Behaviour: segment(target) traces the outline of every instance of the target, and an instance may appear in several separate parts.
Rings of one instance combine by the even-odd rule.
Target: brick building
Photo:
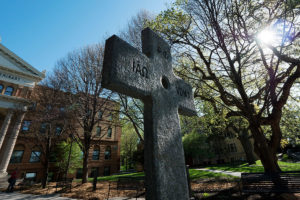
[[[0,133],[0,179],[17,168],[19,177],[23,177],[40,181],[43,173],[43,155],[37,146],[38,142],[36,136],[42,132],[44,124],[35,119],[39,108],[38,106],[34,109],[29,109],[34,102],[35,89],[40,86],[35,85],[44,78],[44,74],[35,69],[12,52],[0,44],[0,124],[1,128]],[[94,128],[92,132],[94,136],[90,150],[89,165],[89,177],[97,170],[99,175],[106,175],[118,172],[120,165],[120,146],[121,128],[117,120],[112,120],[112,116],[109,110],[98,113],[98,117],[101,117],[101,121]],[[49,174],[51,178],[59,177],[58,170],[54,162],[50,162],[49,167]],[[52,143],[57,143],[62,140],[66,139],[69,135],[62,135],[53,139]],[[80,177],[80,173],[81,169],[77,169],[76,173],[67,175],[70,177]],[[109,106],[114,107],[118,105],[114,102],[109,100]],[[55,128],[59,134],[61,128],[59,125]],[[39,131],[32,127],[40,127]],[[104,138],[99,136],[104,134]],[[76,131],[80,132],[80,128]]]

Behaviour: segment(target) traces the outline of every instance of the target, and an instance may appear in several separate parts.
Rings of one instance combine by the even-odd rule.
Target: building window
[[[99,147],[95,147],[93,151],[92,158],[92,160],[99,160],[100,151]]]
[[[110,174],[110,166],[106,166],[105,168],[104,166],[104,171],[103,175],[105,176],[109,176]]]
[[[111,121],[112,121],[113,117],[111,113],[110,113],[108,117],[108,120]]]
[[[10,163],[21,163],[24,152],[24,150],[14,150],[10,159]]]
[[[98,113],[98,119],[102,119],[103,113],[104,112],[100,111]]]
[[[40,133],[44,133],[42,134],[46,133],[47,123],[42,123],[40,127]]]
[[[105,152],[105,160],[107,160],[111,159],[111,147],[109,146],[107,146]]]
[[[46,104],[46,109],[47,111],[51,111],[52,109],[52,107],[49,103],[47,106]]]
[[[94,177],[95,175],[98,176],[99,168],[100,167],[93,167],[91,170],[91,172],[90,177]]]
[[[99,125],[96,129],[96,136],[100,136],[101,134],[101,127]]]
[[[32,151],[31,154],[29,162],[33,163],[40,162],[40,158],[41,152],[39,151]]]
[[[55,131],[56,135],[60,135],[62,131],[62,127],[60,126],[56,126],[56,127]]]
[[[4,88],[2,84],[0,84],[0,93],[4,92],[3,91],[3,87]]]
[[[13,87],[9,86],[7,86],[4,94],[10,96],[12,96],[14,89]]]
[[[112,134],[112,128],[108,128],[107,135],[107,137],[111,138]]]
[[[32,121],[24,120],[22,126],[22,131],[29,131],[30,126],[31,122]]]
[[[36,176],[36,172],[30,172],[25,174],[25,178],[26,180],[30,179],[31,180],[35,180]]]

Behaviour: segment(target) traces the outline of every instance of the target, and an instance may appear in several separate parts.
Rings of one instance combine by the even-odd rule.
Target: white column
[[[0,151],[2,146],[2,145],[6,135],[8,128],[10,124],[11,119],[13,115],[13,110],[9,110],[2,125],[0,132]]]
[[[5,174],[10,160],[11,156],[13,152],[14,148],[19,132],[20,129],[22,124],[23,119],[25,115],[25,112],[23,112],[18,115],[15,123],[11,134],[5,147],[4,151],[3,158],[0,162],[0,174]]]

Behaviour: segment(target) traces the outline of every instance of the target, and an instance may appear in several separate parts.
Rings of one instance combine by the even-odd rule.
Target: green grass
[[[251,172],[249,173],[258,172],[264,172],[264,169],[260,161],[256,161],[256,164],[251,166],[247,165],[247,163],[242,164],[230,165],[230,164],[211,166],[205,168],[216,170],[221,170],[237,172]],[[202,179],[213,178],[218,179],[222,178],[235,179],[236,177],[220,173],[216,173],[212,172],[204,171],[193,169],[189,169],[190,178],[191,180]],[[143,177],[145,173],[141,172],[137,172],[139,173],[133,173],[127,174],[117,175],[98,177],[98,181],[117,181],[118,177]],[[280,161],[278,162],[283,172],[284,171],[300,171],[300,163],[291,163]],[[88,181],[93,181],[93,178],[89,178]],[[82,179],[77,179],[76,181],[80,182],[81,180]]]
[[[255,165],[250,166],[246,163],[242,164],[232,165],[229,164],[212,166],[207,167],[205,168],[216,170],[221,170],[237,172],[246,172],[250,173],[257,172],[264,172],[264,169],[260,160],[258,160]],[[300,163],[287,163],[289,162],[278,161],[278,163],[282,171],[299,171],[300,169]]]
[[[189,169],[190,179],[193,180],[199,179],[214,178],[218,179],[223,178],[234,178],[233,176],[227,175],[226,174],[210,172],[198,170],[193,169]],[[139,172],[137,173],[132,173],[128,174],[116,175],[108,176],[98,177],[97,181],[117,181],[118,177],[141,177],[145,176],[144,173],[145,172]],[[92,182],[93,180],[93,178],[88,178],[88,181]],[[82,180],[80,179],[76,179],[80,182]]]
[[[118,177],[143,177],[144,175],[144,173],[142,172],[138,172],[136,173],[125,174],[117,175],[106,176],[98,177],[97,180],[100,181],[117,181]],[[93,181],[93,178],[88,178],[88,181]]]
[[[204,171],[193,169],[189,169],[190,179],[193,180],[200,179],[213,178],[217,179],[224,178],[235,178],[232,176],[220,173],[216,173],[212,172]]]

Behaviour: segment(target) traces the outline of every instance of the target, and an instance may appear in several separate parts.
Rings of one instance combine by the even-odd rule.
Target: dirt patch
[[[67,189],[65,191],[61,188],[56,188],[56,183],[54,182],[49,183],[45,189],[41,188],[40,184],[36,184],[31,186],[16,186],[16,190],[17,190],[22,193],[39,194],[48,194],[61,193],[61,196],[66,197],[79,199],[90,200],[102,200],[107,199],[109,194],[109,198],[116,197],[135,197],[137,191],[133,190],[121,190],[117,191],[116,182],[101,181],[97,183],[97,187],[95,191],[93,191],[93,188],[92,183],[87,183],[83,184],[79,183],[72,183],[72,187],[71,191]],[[143,191],[140,191],[139,194],[143,193]]]
[[[49,183],[45,189],[42,189],[40,184],[36,184],[31,186],[16,186],[16,190],[22,193],[39,194],[53,194],[57,192],[61,193],[62,196],[71,198],[89,200],[103,200],[108,198],[108,193],[110,198],[115,197],[127,197],[134,198],[136,194],[136,190],[121,190],[117,191],[116,186],[117,188],[116,182],[101,181],[97,183],[97,187],[96,191],[93,191],[92,183],[87,183],[83,184],[79,183],[72,183],[72,187],[71,191],[63,191],[62,188],[56,188],[56,183],[54,182]],[[223,180],[219,181],[213,180],[198,180],[191,183],[191,187],[196,199],[217,200],[245,200],[243,199],[252,200],[264,199],[289,200],[296,200],[300,199],[300,194],[286,194],[278,196],[262,196],[257,194],[253,194],[248,196],[240,196],[238,182],[234,181],[229,181]],[[141,194],[145,191],[140,191],[139,194]],[[144,198],[144,195],[140,196]]]

